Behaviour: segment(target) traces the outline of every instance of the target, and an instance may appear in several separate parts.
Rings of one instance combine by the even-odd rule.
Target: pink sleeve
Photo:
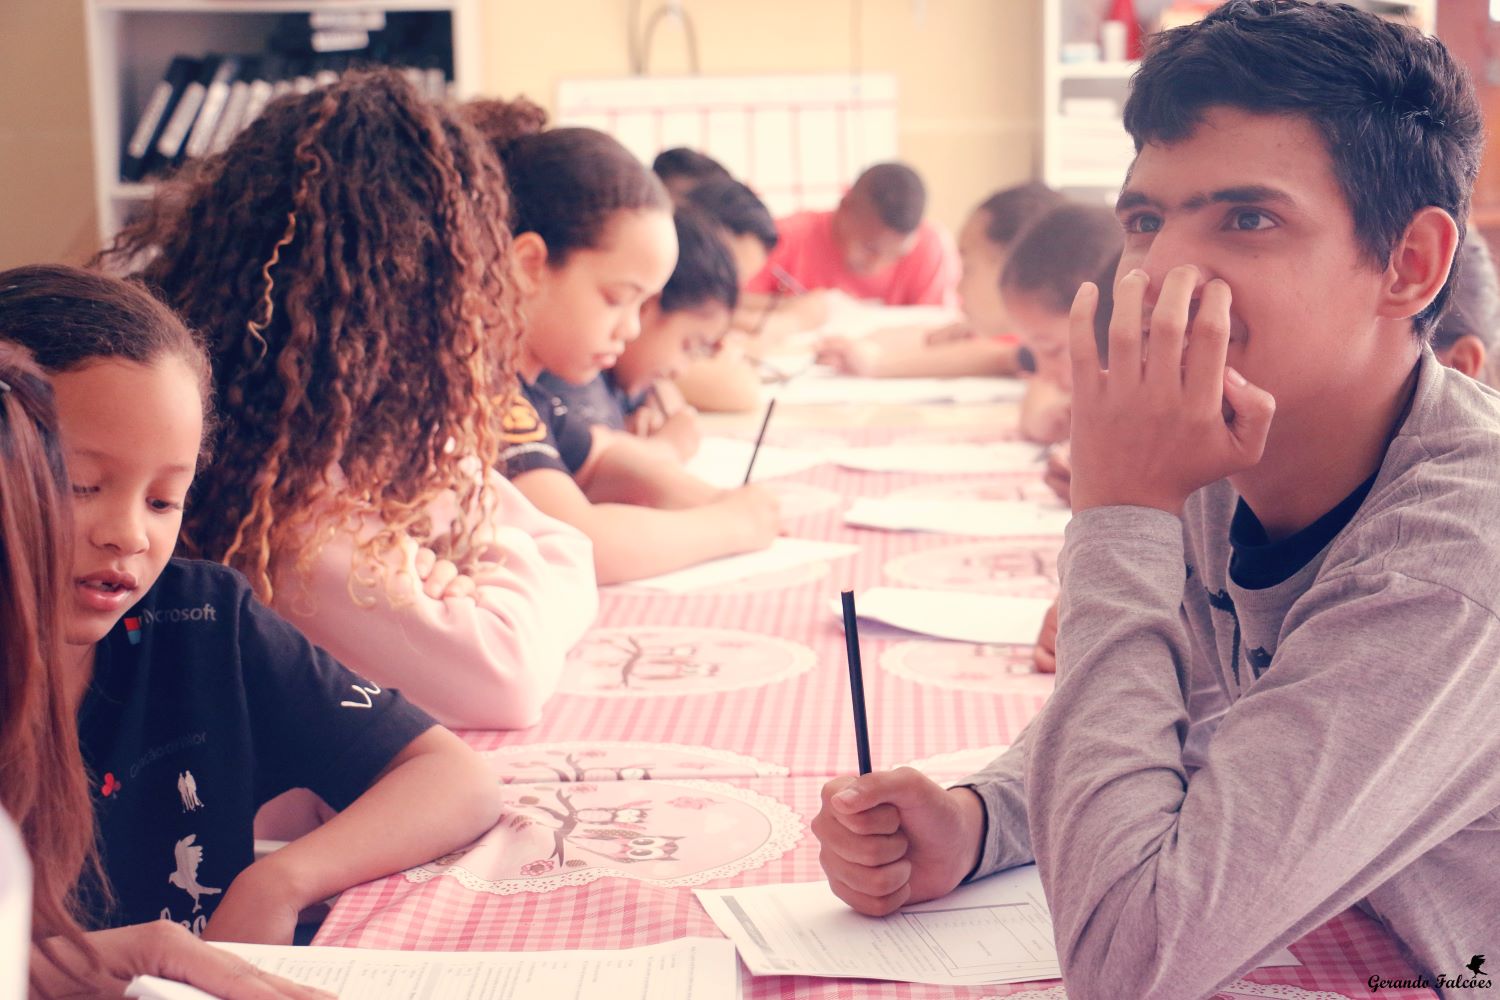
[[[276,609],[348,667],[379,685],[394,687],[449,728],[513,729],[534,726],[558,683],[566,654],[593,622],[599,604],[590,540],[581,532],[536,510],[512,484],[491,474],[500,503],[491,520],[493,541],[473,575],[476,596],[429,599],[415,583],[414,562],[417,546],[410,542],[402,556],[409,575],[394,588],[394,598],[382,587],[357,591],[370,606],[357,604],[348,585],[355,536],[343,531],[323,547],[309,573],[305,591],[293,577],[277,580]],[[433,505],[433,529],[439,535],[452,523],[456,504],[451,494]]]
[[[961,268],[955,244],[947,232],[933,223],[924,221],[922,234],[909,260],[912,272],[908,281],[903,283],[907,291],[904,302],[890,304],[957,306],[957,289]]]

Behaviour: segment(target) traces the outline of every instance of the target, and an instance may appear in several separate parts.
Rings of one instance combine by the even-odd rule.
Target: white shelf
[[[1139,61],[1120,61],[1118,62],[1082,62],[1074,63],[1058,62],[1057,67],[1058,76],[1063,79],[1110,80],[1127,80],[1139,67]]]
[[[106,244],[155,189],[151,182],[127,183],[120,176],[121,151],[149,96],[175,54],[199,56],[209,53],[251,53],[263,51],[282,16],[327,11],[373,12],[448,16],[446,28],[451,34],[451,56],[453,93],[461,99],[475,95],[480,65],[477,0],[84,0],[89,66],[96,208],[101,242]]]

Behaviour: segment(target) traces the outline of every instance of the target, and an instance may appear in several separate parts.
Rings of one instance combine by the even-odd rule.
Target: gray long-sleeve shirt
[[[1289,580],[1254,591],[1230,579],[1229,529],[1237,498],[1225,481],[1194,494],[1180,519],[1158,510],[1128,507],[1093,509],[1073,519],[1063,552],[1058,686],[1050,702],[1009,753],[969,781],[985,802],[990,830],[977,876],[1036,858],[1051,905],[1065,980],[1071,997],[1202,998],[1354,903],[1386,922],[1425,975],[1460,976],[1473,954],[1500,954],[1500,420],[1500,396],[1440,366],[1429,351],[1422,358],[1412,405],[1364,502],[1344,529]]]

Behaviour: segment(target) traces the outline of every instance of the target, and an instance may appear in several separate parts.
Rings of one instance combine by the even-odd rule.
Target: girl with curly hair
[[[417,93],[394,71],[349,73],[333,85],[276,102],[223,153],[197,162],[163,188],[146,216],[124,231],[105,259],[121,266],[143,260],[139,276],[202,333],[210,350],[220,414],[214,459],[204,468],[183,528],[188,550],[243,570],[257,594],[342,661],[380,686],[394,686],[448,726],[513,729],[534,724],[558,680],[565,654],[595,617],[597,597],[588,538],[539,512],[492,468],[499,458],[502,416],[517,402],[518,294],[510,269],[509,200],[500,166],[471,127]],[[509,127],[539,129],[540,110],[517,103]]]
[[[480,102],[464,109],[492,143],[504,166],[512,198],[513,259],[525,322],[517,364],[525,397],[508,414],[500,466],[517,487],[544,511],[582,529],[593,541],[597,576],[604,584],[652,576],[723,556],[766,548],[778,533],[778,509],[774,496],[757,485],[722,491],[687,473],[679,462],[635,436],[595,424],[538,381],[545,372],[575,386],[584,386],[617,362],[626,345],[641,335],[641,306],[657,297],[673,272],[678,250],[670,201],[660,181],[615,139],[590,128],[564,128],[519,135],[485,126],[496,117]]]

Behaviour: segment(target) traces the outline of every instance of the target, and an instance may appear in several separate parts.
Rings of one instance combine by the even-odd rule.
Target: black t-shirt
[[[499,469],[508,479],[536,469],[549,468],[573,474],[584,465],[592,448],[592,422],[581,412],[574,410],[562,396],[540,384],[527,383],[523,378],[520,383],[525,399],[517,399],[504,420],[504,442],[499,461]]]
[[[290,788],[309,787],[337,810],[345,807],[365,791],[396,754],[435,722],[393,690],[383,690],[353,674],[257,600],[242,575],[216,563],[173,559],[150,591],[97,646],[93,681],[80,709],[79,726],[84,759],[95,779],[95,809],[102,860],[116,900],[107,912],[85,891],[100,927],[170,918],[199,933],[231,881],[253,861],[253,818],[260,805]]]
[[[561,400],[568,408],[570,414],[577,414],[591,425],[603,425],[617,431],[626,430],[626,418],[644,404],[648,394],[632,396],[616,381],[613,370],[607,370],[582,386],[572,384],[550,372],[543,371],[535,383],[537,388]]]
[[[1283,539],[1271,541],[1259,520],[1242,498],[1237,502],[1230,526],[1231,555],[1229,573],[1235,585],[1247,590],[1267,589],[1285,582],[1307,565],[1350,523],[1373,487],[1377,473],[1373,474],[1338,504],[1310,525]]]

